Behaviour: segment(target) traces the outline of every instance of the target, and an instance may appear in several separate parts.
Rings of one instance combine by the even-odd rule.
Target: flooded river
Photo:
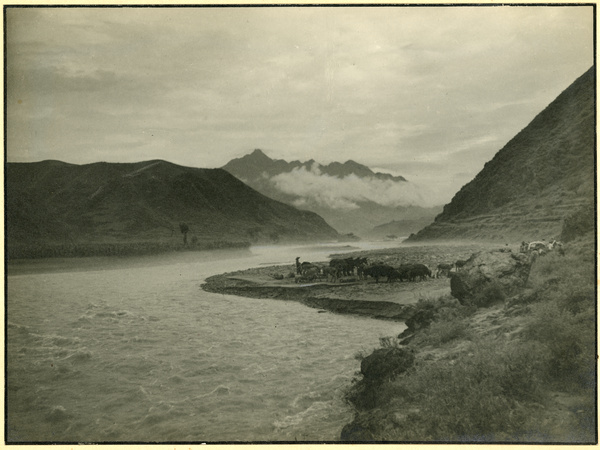
[[[311,261],[325,261],[328,255],[350,249],[340,244],[337,250],[333,246],[289,247],[275,246],[255,247],[243,252],[186,252],[148,257],[25,261],[9,265],[7,281],[7,442],[128,442],[337,441],[342,427],[352,419],[352,412],[341,397],[360,365],[353,356],[377,348],[380,337],[396,335],[404,329],[403,324],[324,313],[294,302],[245,298],[204,292],[200,287],[206,277],[220,273],[271,264],[293,264],[295,256]],[[390,243],[359,243],[360,248],[390,247]]]

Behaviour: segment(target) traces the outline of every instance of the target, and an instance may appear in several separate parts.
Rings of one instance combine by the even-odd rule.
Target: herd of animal
[[[349,276],[354,280],[364,281],[371,277],[377,284],[381,278],[389,282],[397,281],[406,282],[422,281],[432,278],[450,277],[452,273],[461,271],[468,262],[460,259],[452,263],[441,263],[432,268],[427,265],[418,263],[404,264],[394,267],[388,264],[376,262],[369,263],[366,257],[335,258],[330,260],[329,265],[306,262],[300,262],[300,257],[297,257],[295,262],[296,272],[289,275],[294,278],[296,283],[302,283],[318,281],[337,282],[342,281],[350,281]],[[562,243],[556,240],[551,240],[548,244],[544,241],[522,242],[519,249],[521,253],[533,254],[534,256],[543,255],[553,250],[557,250],[560,254],[564,254]]]
[[[378,283],[380,279],[385,278],[387,282],[400,281],[424,281],[431,278],[449,277],[452,271],[458,271],[467,263],[463,259],[450,264],[440,264],[433,270],[425,264],[415,263],[405,264],[395,267],[380,263],[369,263],[366,257],[333,258],[328,265],[319,265],[308,262],[301,262],[298,256],[295,263],[296,269],[295,279],[296,283],[303,283],[316,281],[339,282],[344,277],[352,277],[357,280],[367,280],[368,276]]]
[[[537,241],[527,242],[523,241],[520,246],[520,253],[536,253],[540,255],[544,255],[550,251],[556,250],[562,254],[564,253],[563,246],[562,242],[555,240],[551,240],[548,244],[544,241]]]

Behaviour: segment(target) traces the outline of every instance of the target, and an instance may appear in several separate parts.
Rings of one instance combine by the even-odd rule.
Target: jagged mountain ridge
[[[295,160],[290,162],[280,159],[272,159],[259,149],[255,149],[253,152],[242,157],[233,159],[226,164],[223,169],[233,174],[244,181],[249,181],[266,176],[272,176],[291,171],[296,169],[303,168],[309,171],[317,169],[320,173],[341,178],[352,174],[362,178],[367,177],[371,177],[382,180],[401,181],[407,181],[404,177],[378,172],[374,172],[368,167],[351,160],[346,161],[345,163],[333,162],[327,165],[323,165],[312,159],[302,162]]]
[[[387,187],[400,186],[411,188],[410,183],[404,177],[373,171],[368,167],[351,160],[344,163],[334,162],[327,165],[322,165],[312,160],[301,162],[297,160],[290,162],[280,159],[272,159],[259,149],[255,149],[252,153],[229,161],[223,168],[264,195],[297,207],[315,212],[322,217],[337,230],[344,233],[354,232],[360,235],[374,237],[372,231],[375,226],[396,220],[405,222],[403,237],[431,222],[441,207],[423,207],[417,204],[391,205],[381,203],[379,198],[361,198],[361,192],[355,192],[357,185],[368,188],[375,185],[381,193],[383,185]],[[283,184],[301,183],[300,176],[294,180],[294,174],[302,174],[309,178],[305,184],[316,183],[323,188],[307,193],[300,190],[282,189]],[[348,188],[341,186],[348,181]],[[335,204],[340,198],[342,205]],[[334,183],[332,178],[339,181]]]
[[[459,191],[432,224],[412,236],[409,241],[436,239],[488,239],[502,241],[513,241],[559,237],[564,219],[578,210],[594,204],[595,152],[595,67],[592,67],[564,91],[496,154],[484,167],[476,177]]]
[[[159,160],[134,163],[98,163],[77,165],[56,161],[45,161],[34,163],[7,163],[6,168],[6,232],[8,244],[15,243],[115,242],[180,239],[179,222],[189,224],[190,232],[201,240],[221,239],[253,242],[334,239],[340,235],[321,218],[312,212],[302,211],[264,196],[221,169],[206,169],[186,167]]]

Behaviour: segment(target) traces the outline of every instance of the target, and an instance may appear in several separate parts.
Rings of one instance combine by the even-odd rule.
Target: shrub
[[[424,334],[424,337],[427,343],[431,345],[437,345],[444,344],[451,341],[459,339],[469,339],[471,335],[470,326],[465,319],[456,319],[452,320],[444,320],[435,322],[431,324]]]
[[[503,287],[501,283],[496,280],[492,280],[479,292],[471,299],[470,303],[477,307],[488,307],[498,303],[504,302],[506,298],[506,295]]]
[[[559,381],[566,387],[578,389],[587,389],[595,384],[596,353],[595,348],[595,314],[593,308],[589,308],[582,312],[574,314],[567,309],[561,307],[560,302],[543,302],[532,306],[532,319],[526,330],[526,337],[533,339],[543,344],[549,353],[546,370],[555,381]]]
[[[573,240],[588,233],[592,233],[595,228],[595,212],[592,205],[588,205],[577,211],[565,219],[561,234],[561,240],[568,242]]]
[[[448,295],[440,297],[436,300],[428,299],[419,299],[411,316],[405,323],[409,331],[413,332],[419,329],[425,328],[431,325],[431,323],[437,320],[450,320],[461,317],[465,317],[471,314],[474,310],[469,307],[461,305],[454,297]]]
[[[526,419],[528,414],[523,402],[541,400],[540,388],[544,380],[544,349],[536,342],[515,346],[510,343],[488,338],[480,342],[471,344],[469,352],[459,355],[455,360],[441,360],[418,366],[395,383],[395,390],[401,389],[404,393],[405,409],[409,409],[411,404],[417,405],[418,414],[408,415],[406,425],[395,428],[389,440],[441,440],[475,442],[483,440],[496,440],[511,436],[517,436],[531,426]]]

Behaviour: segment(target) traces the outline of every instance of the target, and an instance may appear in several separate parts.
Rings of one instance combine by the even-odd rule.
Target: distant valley
[[[253,188],[267,196],[305,210],[316,212],[340,233],[355,233],[363,237],[374,238],[383,237],[376,227],[391,222],[400,236],[407,236],[433,221],[434,217],[441,212],[441,207],[424,207],[423,195],[415,185],[401,176],[395,176],[387,173],[375,172],[368,167],[351,160],[323,165],[313,160],[288,162],[281,159],[272,159],[259,149],[255,149],[252,153],[230,161],[223,168]]]

